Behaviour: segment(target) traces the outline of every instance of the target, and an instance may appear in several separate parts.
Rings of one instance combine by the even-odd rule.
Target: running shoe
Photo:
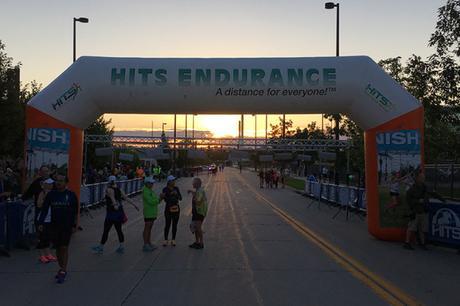
[[[125,249],[124,250],[124,246],[119,246],[116,250],[117,253],[122,254],[123,254]]]
[[[163,245],[165,247],[169,244],[169,240],[164,240]]]
[[[44,264],[48,263],[51,261],[47,258],[48,257],[43,255],[39,257],[39,261]]]
[[[403,247],[406,249],[410,250],[414,250],[414,249],[411,244],[407,243],[404,243]]]
[[[190,245],[188,246],[191,248],[197,249],[199,246],[199,244],[195,242]]]
[[[67,272],[66,272],[62,270],[60,270],[56,276],[56,282],[59,284],[61,284],[65,282],[65,277],[66,279]]]
[[[204,244],[197,244],[197,249],[203,249],[204,248]]]
[[[147,244],[143,246],[142,251],[145,252],[151,252],[155,249],[150,245]]]
[[[94,253],[98,254],[102,254],[103,253],[103,249],[100,245],[96,245],[98,246],[95,246],[91,248]]]
[[[152,244],[150,246],[152,250],[152,251],[157,249],[158,247],[156,245]]]
[[[425,250],[425,251],[429,249],[426,247],[426,244],[422,244],[418,247],[420,247],[420,249]]]
[[[48,255],[46,256],[49,262],[56,262],[57,260],[58,259],[54,256],[50,254],[51,255]]]
[[[176,244],[175,240],[173,240],[172,239],[171,244],[174,248],[176,245]]]

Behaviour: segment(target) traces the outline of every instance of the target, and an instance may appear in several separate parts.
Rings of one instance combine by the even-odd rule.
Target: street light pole
[[[254,137],[255,138],[254,149],[257,150],[257,114],[253,114],[255,122]]]
[[[336,5],[336,13],[337,11],[336,18],[336,55],[338,58],[339,54],[339,7],[340,7],[338,2]]]
[[[325,3],[325,8],[328,9],[332,9],[336,8],[336,55],[338,58],[339,54],[339,10],[340,6],[339,3],[338,3],[329,2]],[[340,132],[339,125],[340,114],[335,114],[333,115],[335,122],[335,136],[336,140],[339,140],[339,130]]]
[[[89,19],[84,17],[79,17],[81,18],[73,18],[73,62],[77,61],[76,60],[76,22],[87,23],[89,22]]]
[[[241,114],[241,136],[243,143],[244,141],[244,114]]]
[[[195,118],[196,114],[193,114],[192,119],[192,138],[194,142],[195,134],[195,125],[194,121],[195,123]]]
[[[268,139],[268,114],[266,114],[265,117],[265,144],[267,147]]]
[[[188,114],[185,114],[185,141],[187,144],[188,132]]]
[[[173,142],[173,174],[175,177],[176,173],[176,126],[177,128],[176,123],[177,116],[178,115],[174,114],[174,125]]]
[[[241,148],[240,147],[241,137],[241,120],[239,120],[238,123],[238,134],[237,149]]]
[[[325,4],[325,9],[332,9],[336,8],[336,55],[338,58],[339,54],[339,7],[340,7],[339,3],[328,2],[326,3]],[[340,118],[340,114],[334,114],[333,117],[335,121],[335,138],[337,141],[341,138],[339,136],[340,130],[339,124]],[[335,162],[336,163],[335,180],[335,184],[338,185],[339,181],[339,179],[337,173],[337,158]],[[336,151],[336,156],[338,156],[339,151],[337,146]]]
[[[283,114],[282,121],[282,139],[286,138],[285,137],[285,114]]]

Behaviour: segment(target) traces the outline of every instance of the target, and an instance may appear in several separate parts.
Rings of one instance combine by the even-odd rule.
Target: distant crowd
[[[259,180],[259,184],[260,188],[267,188],[271,189],[273,188],[277,189],[281,183],[281,188],[285,188],[287,178],[290,176],[290,172],[288,168],[280,169],[272,168],[270,169],[260,169],[258,173]]]
[[[23,167],[23,163],[22,159],[2,158],[4,159],[0,159],[0,202],[5,200],[8,198],[12,198],[21,193],[21,176]]]

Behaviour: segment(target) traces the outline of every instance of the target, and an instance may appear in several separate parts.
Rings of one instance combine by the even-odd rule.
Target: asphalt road
[[[176,247],[161,247],[164,219],[161,214],[154,226],[154,239],[160,248],[152,253],[142,253],[143,215],[126,205],[129,221],[124,227],[126,242],[126,253],[121,255],[114,252],[118,244],[114,229],[110,235],[103,255],[92,254],[90,247],[99,241],[104,217],[104,210],[92,211],[93,218],[82,216],[83,231],[76,234],[72,239],[68,279],[65,284],[57,285],[52,281],[57,268],[55,264],[39,265],[35,251],[15,251],[12,258],[0,260],[0,305],[48,305],[53,304],[76,305],[311,305],[378,305],[419,303],[437,305],[460,305],[455,296],[460,273],[460,269],[442,278],[450,286],[444,299],[405,284],[411,280],[404,272],[384,268],[392,265],[389,256],[406,256],[400,248],[370,239],[365,233],[365,223],[357,218],[346,222],[341,217],[331,222],[329,207],[306,208],[306,199],[289,190],[267,190],[258,188],[256,174],[228,169],[216,176],[202,176],[208,197],[209,211],[205,223],[205,249],[196,251],[187,246],[194,240],[188,228],[191,217],[191,199],[185,191],[191,187],[191,178],[184,178],[177,182],[184,196],[181,206],[181,214]],[[443,259],[450,261],[455,269],[460,267],[453,252]],[[429,282],[418,279],[424,275],[416,274],[418,286]],[[372,258],[379,258],[381,265],[376,265]],[[328,230],[329,224],[335,224],[335,230]]]

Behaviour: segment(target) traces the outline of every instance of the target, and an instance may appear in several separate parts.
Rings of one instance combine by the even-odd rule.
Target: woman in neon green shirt
[[[154,222],[157,218],[158,212],[159,197],[155,193],[152,188],[155,181],[152,177],[148,177],[144,179],[143,198],[143,211],[145,224],[143,234],[143,238],[144,242],[143,251],[148,252],[152,251],[157,248],[151,243],[151,232]]]

